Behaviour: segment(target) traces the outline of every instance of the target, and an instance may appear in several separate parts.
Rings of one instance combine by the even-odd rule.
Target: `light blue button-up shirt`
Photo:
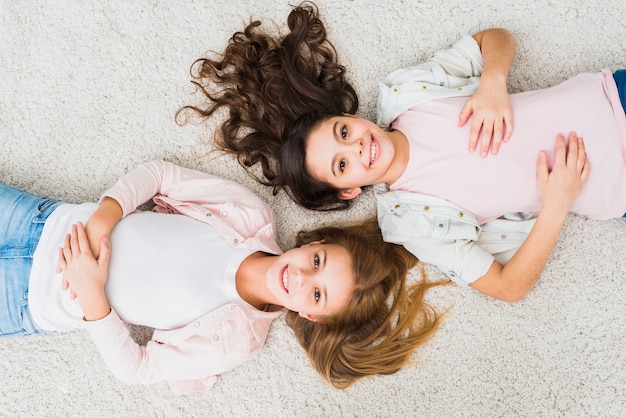
[[[483,60],[479,45],[472,36],[466,35],[458,41],[449,49],[436,52],[424,63],[408,68],[399,69],[389,74],[383,82],[379,83],[379,94],[377,106],[377,124],[386,129],[396,117],[408,109],[420,103],[435,99],[460,96],[468,96],[475,92],[479,84],[483,66]]]
[[[431,196],[402,191],[389,192],[385,185],[377,185],[378,219],[385,241],[403,245],[422,261],[436,265],[458,284],[466,286],[486,274],[494,260],[505,265],[525,240],[535,221],[529,214],[510,215],[508,220],[501,218],[480,226],[474,216],[448,201]],[[449,97],[470,96],[478,87],[483,66],[483,60],[479,45],[472,36],[466,35],[458,41],[449,49],[437,52],[431,56],[427,62],[411,67],[394,71],[379,85],[377,120],[379,126],[387,128],[396,117],[413,106],[431,100]]]
[[[436,265],[458,284],[465,286],[486,274],[491,265],[495,260],[505,265],[519,248],[534,225],[535,219],[515,220],[500,218],[480,226],[474,216],[461,208],[445,200],[431,196],[402,191],[385,191],[380,184],[376,195],[378,207],[378,220],[384,241],[402,245],[424,262]]]

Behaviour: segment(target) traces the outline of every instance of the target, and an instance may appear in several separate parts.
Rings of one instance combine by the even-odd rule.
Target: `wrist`
[[[506,73],[495,71],[484,71],[481,76],[481,80],[479,86],[488,86],[490,90],[494,88],[502,88],[506,89],[508,77],[508,73]]]
[[[99,320],[105,317],[110,313],[111,309],[103,289],[102,291],[98,291],[88,297],[78,295],[79,302],[83,311],[83,320],[88,321],[94,321]]]
[[[110,314],[111,309],[107,302],[105,304],[98,306],[92,306],[87,310],[83,310],[84,315],[83,318],[84,321],[96,321],[104,318]]]
[[[569,212],[569,206],[566,208],[559,204],[555,205],[543,204],[537,216],[538,222],[540,219],[544,220],[560,230]]]

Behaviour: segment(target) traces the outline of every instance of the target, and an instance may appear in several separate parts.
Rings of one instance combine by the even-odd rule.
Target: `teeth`
[[[373,163],[376,158],[377,154],[377,148],[376,143],[372,140],[370,148],[370,165]]]
[[[285,269],[283,273],[282,281],[283,279],[283,285],[285,289],[288,293],[288,286],[287,288],[288,282],[287,269]]]

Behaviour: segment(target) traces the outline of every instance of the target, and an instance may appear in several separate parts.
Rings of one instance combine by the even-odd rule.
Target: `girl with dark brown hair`
[[[324,90],[323,69],[340,67],[334,54],[314,54],[320,44],[334,52],[327,39],[316,37],[312,49],[303,27],[318,35],[320,23],[314,6],[304,5],[291,11],[308,23],[269,43],[273,37],[254,32],[254,23],[233,38],[222,61],[199,61],[203,70],[195,81],[204,87],[215,81],[227,93],[206,104],[205,109],[227,108],[235,117],[224,126],[240,125],[240,120],[264,121],[256,106],[240,106],[231,98],[242,89],[247,102],[274,109],[284,109],[284,123],[273,123],[262,133],[263,141],[254,141],[254,135],[236,135],[235,131],[221,131],[230,141],[221,143],[225,150],[236,153],[244,165],[252,164],[234,144],[263,153],[274,190],[281,187],[301,206],[319,210],[344,209],[367,185],[384,184],[388,190],[377,194],[379,224],[385,241],[404,245],[422,261],[436,265],[459,285],[469,286],[495,298],[516,302],[526,296],[539,278],[569,212],[600,219],[620,218],[626,211],[626,122],[624,115],[625,71],[581,74],[552,88],[508,95],[506,82],[517,44],[512,34],[504,29],[488,29],[460,39],[452,47],[436,52],[425,63],[392,72],[379,86],[378,125],[337,106],[341,99],[326,107],[318,105],[321,95],[297,86],[312,84]],[[249,74],[261,75],[275,49],[307,67],[282,79],[283,97],[264,96],[264,78]],[[333,81],[344,88],[333,91],[338,98],[353,97],[343,71]],[[237,62],[248,67],[246,72],[219,65]],[[241,59],[245,56],[264,58],[250,63]],[[290,59],[274,61],[278,67]],[[201,115],[204,111],[197,107],[191,108]],[[255,39],[266,39],[262,46]],[[588,156],[593,159],[593,171]]]

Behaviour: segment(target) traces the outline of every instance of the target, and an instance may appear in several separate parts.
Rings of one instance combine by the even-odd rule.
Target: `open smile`
[[[286,293],[289,293],[289,282],[288,265],[285,265],[281,270],[279,273],[279,278],[278,276],[280,288],[281,287]]]
[[[378,160],[379,156],[379,144],[377,140],[373,137],[371,137],[370,146],[370,156],[369,165],[371,166]]]

